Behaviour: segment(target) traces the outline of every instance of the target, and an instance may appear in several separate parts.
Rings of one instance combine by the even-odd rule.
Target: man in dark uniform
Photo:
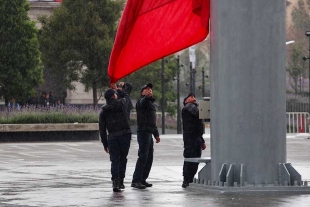
[[[184,106],[182,110],[183,130],[183,134],[184,150],[183,154],[184,158],[188,158],[201,157],[202,152],[206,147],[205,142],[202,136],[204,131],[204,127],[203,120],[199,119],[199,111],[194,94],[190,93],[183,101]],[[184,161],[183,168],[183,182],[182,187],[185,188],[192,182],[195,175],[198,169],[199,163],[187,162]]]
[[[141,99],[138,100],[136,104],[137,118],[138,125],[137,132],[137,139],[139,146],[138,154],[138,158],[133,176],[131,187],[142,189],[153,186],[149,182],[145,182],[148,177],[152,166],[154,149],[153,146],[153,140],[152,135],[156,139],[156,143],[160,142],[159,132],[156,126],[156,108],[154,103],[155,99],[153,97],[152,89],[153,85],[151,83],[144,85],[141,89]]]
[[[46,93],[45,91],[42,91],[42,93],[40,97],[39,96],[38,105],[40,105],[42,107],[46,107],[47,106]]]
[[[99,129],[102,143],[106,152],[110,154],[112,180],[113,184],[113,191],[118,192],[125,188],[124,184],[125,172],[126,174],[127,156],[129,151],[131,138],[131,131],[127,114],[127,107],[129,99],[127,94],[120,90],[115,91],[116,87],[115,84],[111,87],[115,89],[109,89],[105,92],[104,96],[107,102],[107,104],[103,106],[99,116]],[[106,135],[108,130],[108,136]]]

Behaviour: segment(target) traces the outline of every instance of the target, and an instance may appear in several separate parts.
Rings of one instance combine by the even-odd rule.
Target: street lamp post
[[[190,87],[190,93],[194,92],[193,91],[193,83],[192,85],[193,81],[193,74],[192,69],[193,71],[192,66],[192,62],[190,62],[190,79],[189,83]]]
[[[192,70],[192,91],[195,95],[196,82],[195,84],[196,81],[195,78],[196,74],[195,76],[196,72],[196,70],[194,67]]]
[[[177,59],[177,134],[180,134],[181,132],[181,119],[180,114],[181,116],[180,109],[180,58],[178,54]]]
[[[307,59],[309,60],[310,56],[310,31],[306,31],[305,34],[309,39],[309,56],[307,57],[303,57],[304,60],[308,60]],[[308,62],[309,64],[308,63],[309,71],[309,77],[308,75],[309,81],[309,95],[308,93],[309,97],[309,103],[308,108],[309,106],[308,110],[310,113],[310,61]]]
[[[205,83],[204,76],[204,67],[202,67],[202,99],[204,96]]]
[[[165,93],[164,88],[164,68],[165,70],[164,65],[165,60],[166,59],[162,58],[162,104],[161,102],[162,108],[162,134],[165,134],[165,111],[164,104],[165,96],[164,91]]]

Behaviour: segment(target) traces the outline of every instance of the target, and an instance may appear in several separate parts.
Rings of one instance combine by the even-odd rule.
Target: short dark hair
[[[108,89],[104,94],[104,98],[107,100],[111,98],[115,93],[116,92],[112,89]]]
[[[193,96],[195,97],[195,94],[193,93],[189,93],[187,97],[185,97],[183,101],[183,105],[185,105],[185,103],[188,97]]]

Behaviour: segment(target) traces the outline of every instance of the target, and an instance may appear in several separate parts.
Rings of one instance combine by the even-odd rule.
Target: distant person
[[[44,91],[42,91],[42,93],[40,97],[39,96],[38,105],[41,105],[39,106],[43,107],[47,106],[46,96],[46,92]]]
[[[121,90],[117,90],[117,95],[115,90],[116,88],[115,84],[112,84],[110,89],[109,89],[104,93],[104,97],[107,103],[103,106],[99,116],[99,129],[101,140],[103,144],[105,152],[110,154],[112,180],[113,186],[113,191],[118,192],[125,188],[124,181],[126,171],[127,161],[127,156],[129,151],[132,133],[130,127],[129,120],[127,116],[128,94],[127,94]]]
[[[21,110],[19,109],[21,108],[19,103],[16,102],[15,98],[11,98],[11,99],[8,103],[8,105],[7,105],[9,109]]]
[[[46,102],[45,106],[48,107],[50,107],[50,102],[49,101],[50,99],[49,96],[48,92],[45,96],[45,104]]]
[[[61,109],[63,106],[63,105],[60,99],[57,99],[56,104],[55,102],[55,106],[57,109]]]
[[[146,181],[149,175],[152,165],[153,161],[154,145],[152,135],[158,144],[160,141],[159,133],[156,124],[156,107],[154,103],[156,101],[153,97],[152,89],[153,85],[150,83],[143,86],[140,91],[141,97],[136,103],[137,119],[138,126],[137,131],[137,140],[139,145],[138,156],[132,181],[131,187],[137,188],[139,189],[143,189],[147,187],[152,187],[152,184]]]
[[[183,130],[183,136],[184,150],[183,154],[184,158],[194,158],[201,157],[202,151],[207,147],[203,138],[204,127],[203,120],[199,119],[199,111],[198,106],[196,102],[195,94],[191,93],[183,101],[184,106],[182,110]],[[199,163],[187,162],[184,161],[183,168],[183,182],[182,187],[185,188],[189,186],[189,183],[192,183],[194,177],[197,172]]]
[[[53,90],[52,92],[51,90],[49,93],[49,100],[48,101],[50,106],[55,107],[56,105],[54,94]]]
[[[27,101],[27,104],[30,106],[37,106],[38,102],[37,98],[34,96],[30,97]]]
[[[56,104],[56,106],[63,105],[60,99],[57,99]]]

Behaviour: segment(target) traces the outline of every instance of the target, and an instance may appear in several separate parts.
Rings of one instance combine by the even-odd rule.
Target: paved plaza
[[[38,206],[43,207],[70,206],[101,207],[110,206],[143,207],[162,206],[169,207],[176,206],[180,207],[191,206],[197,207],[204,206],[265,206],[297,207],[310,206],[310,195],[288,195],[272,193],[267,195],[253,194],[236,194],[230,195],[218,193],[211,193],[205,190],[185,189],[181,188],[182,180],[182,169],[183,159],[182,155],[183,143],[181,135],[161,135],[161,143],[155,145],[154,163],[148,181],[153,183],[153,187],[142,190],[132,189],[130,185],[137,157],[138,144],[134,134],[133,136],[128,161],[125,183],[126,189],[120,193],[113,193],[111,188],[109,155],[104,152],[101,142],[97,141],[77,142],[52,142],[30,143],[0,143],[0,206],[11,207],[15,206],[32,207]],[[310,180],[310,140],[306,136],[290,135],[287,140],[287,159],[301,174],[303,180]],[[207,150],[203,151],[203,156],[210,156],[210,138],[206,135]]]

